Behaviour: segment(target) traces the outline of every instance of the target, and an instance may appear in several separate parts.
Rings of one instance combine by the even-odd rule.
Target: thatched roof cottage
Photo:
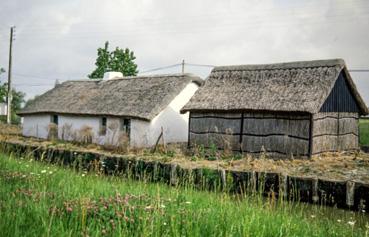
[[[180,114],[179,110],[189,101],[202,82],[202,78],[189,74],[174,74],[169,75],[142,76],[95,80],[84,80],[66,81],[40,96],[26,106],[18,115],[24,117],[23,128],[23,135],[44,138],[50,137],[50,123],[57,125],[58,137],[65,140],[85,139],[92,133],[92,142],[103,144],[116,144],[118,138],[122,133],[128,135],[132,147],[145,147],[153,145],[159,136],[163,127],[164,142],[187,142],[188,114]]]
[[[368,109],[360,95],[342,59],[295,62],[260,65],[227,66],[215,67],[203,86],[197,91],[190,101],[180,111],[184,113],[190,112],[189,139],[189,146],[200,145],[207,147],[214,145],[221,149],[225,148],[248,153],[260,153],[261,151],[274,154],[301,156],[309,156],[323,152],[349,150],[358,149],[358,116],[368,114]]]

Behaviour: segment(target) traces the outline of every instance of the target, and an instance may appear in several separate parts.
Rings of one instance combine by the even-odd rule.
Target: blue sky
[[[81,1],[1,0],[0,8],[0,66],[7,68],[9,29],[12,24],[16,26],[16,39],[14,43],[14,59],[13,64],[14,84],[16,88],[25,92],[28,99],[53,87],[55,80],[82,79],[93,70],[96,56],[96,49],[109,39],[111,47],[127,47],[135,52],[140,71],[163,66],[179,63],[184,59],[190,63],[217,65],[251,64],[334,58],[343,58],[350,69],[369,69],[369,5],[369,1],[362,0],[342,1],[338,0],[300,1],[251,1],[231,0],[227,1],[211,0],[200,1],[152,0],[133,0],[129,1],[113,0],[104,1],[90,0]],[[351,73],[367,104],[369,104],[369,73]],[[212,68],[187,66],[185,70],[199,75],[205,78]],[[161,73],[180,72],[180,66],[170,69],[154,72]],[[3,83],[6,78],[4,73],[0,78]]]

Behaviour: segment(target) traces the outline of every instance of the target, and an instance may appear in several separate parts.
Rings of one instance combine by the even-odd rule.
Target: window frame
[[[107,132],[107,117],[102,117],[100,118],[100,122],[99,135],[101,136],[105,136]]]
[[[131,130],[131,119],[129,118],[121,118],[120,121],[120,130],[121,132],[125,132],[127,134],[128,138],[130,138]]]
[[[50,118],[51,122],[51,123],[56,124],[58,127],[59,123],[59,116],[57,114],[53,114],[53,116],[52,114]]]

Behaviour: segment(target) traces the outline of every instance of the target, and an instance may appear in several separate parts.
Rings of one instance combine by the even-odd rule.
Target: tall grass
[[[359,121],[360,137],[360,144],[363,145],[369,146],[369,119],[362,119]]]
[[[368,219],[365,215],[315,206],[311,207],[305,204],[291,204],[273,199],[264,199],[260,196],[233,196],[223,193],[213,193],[202,191],[198,191],[190,187],[170,187],[163,184],[148,183],[143,180],[139,182],[112,176],[103,176],[98,173],[77,172],[71,169],[66,169],[47,163],[41,163],[25,158],[16,158],[0,154],[0,230],[1,236],[158,236],[367,236],[369,228],[367,223]]]

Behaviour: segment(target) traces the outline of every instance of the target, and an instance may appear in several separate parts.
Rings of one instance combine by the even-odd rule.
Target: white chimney
[[[105,72],[104,75],[103,79],[106,80],[121,78],[123,78],[123,74],[120,72]]]

